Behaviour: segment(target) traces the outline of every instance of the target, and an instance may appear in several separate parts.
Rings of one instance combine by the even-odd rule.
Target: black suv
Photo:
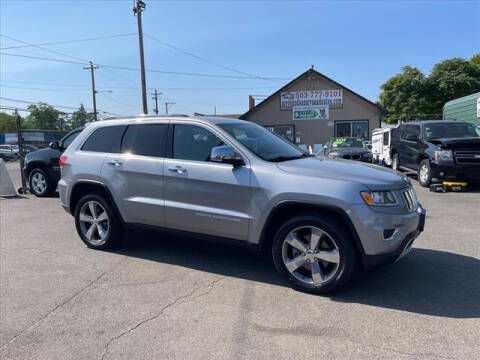
[[[25,157],[24,168],[24,174],[28,180],[31,193],[32,193],[39,197],[43,197],[51,195],[56,190],[57,184],[60,179],[60,174],[59,159],[63,151],[64,151],[83,129],[84,128],[78,128],[71,131],[59,141],[55,141],[51,143],[49,148],[45,148],[28,153]]]
[[[419,183],[425,187],[429,186],[433,178],[443,181],[463,181],[469,183],[480,183],[480,134],[475,125],[462,121],[439,120],[437,121],[418,121],[401,124],[393,134],[391,146],[392,167],[395,171],[400,169],[417,172]]]

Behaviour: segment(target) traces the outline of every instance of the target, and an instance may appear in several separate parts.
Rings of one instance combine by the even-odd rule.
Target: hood
[[[300,159],[277,163],[277,167],[286,172],[307,176],[336,179],[360,183],[366,186],[372,190],[382,190],[401,189],[407,187],[410,183],[407,177],[399,173],[386,168],[374,165],[339,159],[331,159],[323,157]]]
[[[449,148],[461,146],[463,147],[466,146],[472,146],[476,148],[480,147],[480,137],[470,137],[468,138],[439,138],[428,140],[427,141],[435,145],[437,145],[443,148]]]
[[[25,158],[26,160],[31,159],[44,159],[58,157],[60,156],[60,151],[58,150],[47,147],[48,148],[44,148],[27,153]]]
[[[369,150],[362,147],[357,147],[349,148],[345,147],[343,148],[333,148],[329,149],[329,152],[334,152],[342,154],[360,154],[367,153],[370,151]]]

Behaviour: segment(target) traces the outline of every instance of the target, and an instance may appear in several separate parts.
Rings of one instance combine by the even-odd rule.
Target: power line
[[[42,50],[52,53],[60,55],[66,57],[76,60],[84,61],[88,61],[87,60],[73,56],[57,51],[44,48],[39,45],[32,44],[21,40],[10,37],[0,34],[0,36],[5,38],[11,40],[21,43],[26,44],[30,46],[35,47]]]
[[[65,90],[69,90],[69,88],[72,88],[72,90],[76,90],[91,89],[85,85],[85,88],[80,85],[66,84],[62,84],[46,82],[27,81],[11,80],[5,80],[1,79],[2,83],[12,83],[27,84],[50,85],[48,86],[65,87],[63,88],[57,88],[53,90],[56,90],[62,91]],[[138,89],[138,85],[137,87],[127,87],[125,86],[121,87],[113,86],[110,86],[106,87],[96,87],[99,89],[105,88],[112,89]],[[22,89],[29,89],[40,90],[40,88],[23,88],[22,86]],[[0,87],[6,87],[10,85],[1,85]],[[47,90],[51,90],[53,89],[45,89]]]
[[[9,101],[22,103],[36,105],[37,105],[43,102],[35,102],[17,99],[8,98],[4,97],[0,97],[0,99]],[[46,104],[51,106],[53,107],[71,109],[78,110],[78,107],[59,105],[50,104],[46,103]],[[99,112],[116,116],[121,116],[121,115],[113,113],[106,111],[100,110]],[[94,109],[88,108],[84,108],[87,110],[91,111]]]
[[[243,79],[258,80],[252,77],[244,76],[223,75],[217,74],[193,73],[189,72],[178,72],[161,70],[151,69],[146,69],[145,72],[160,73],[170,75],[178,75],[193,76],[215,78],[239,79]],[[15,54],[0,52],[0,55],[20,57],[43,60],[56,62],[60,62],[73,64],[80,65],[90,65],[86,62],[72,61],[66,60],[24,55],[19,54]],[[140,69],[136,68],[101,64],[95,64],[101,67],[106,68],[123,70],[134,71],[140,71]],[[261,80],[290,80],[289,78],[263,77],[262,76]]]
[[[245,75],[251,78],[265,80],[273,80],[249,73],[238,70],[235,69],[210,60],[197,55],[161,40],[152,36],[153,35],[145,34],[145,36],[162,44],[168,47],[187,55],[197,59],[208,63],[222,68],[226,70],[240,74]]]
[[[71,90],[89,90],[89,87],[82,87],[79,85],[67,84],[63,84],[44,82],[27,81],[11,80],[3,80],[2,78],[2,82],[7,83],[33,84],[46,85],[56,86],[57,88],[53,89],[34,88],[26,87],[15,87],[18,88],[36,90],[52,90],[59,91],[70,90],[67,88],[74,88]],[[212,91],[235,90],[245,90],[268,89],[273,89],[277,88],[272,86],[273,87],[267,87],[163,87],[162,90],[181,91]],[[131,87],[123,86],[106,86],[104,87],[96,87],[99,89],[125,89],[129,90],[134,89],[139,89],[139,86]],[[62,86],[67,87],[64,89],[58,87]],[[3,85],[2,87],[11,87]]]
[[[15,49],[33,47],[44,46],[48,45],[61,44],[90,41],[97,40],[109,39],[123,37],[132,36],[137,34],[135,33],[127,33],[125,34],[120,34],[107,36],[97,37],[88,38],[72,40],[60,41],[42,43],[19,46],[14,46],[4,47],[0,48],[0,50]]]

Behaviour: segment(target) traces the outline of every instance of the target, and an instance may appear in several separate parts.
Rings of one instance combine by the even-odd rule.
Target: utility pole
[[[24,156],[25,158],[24,148],[23,137],[21,125],[21,117],[18,112],[19,111],[15,110],[17,137],[17,139],[19,150],[20,159],[19,159],[21,179],[22,186],[19,192],[23,194],[26,193],[27,189],[25,175],[23,170],[24,166]]]
[[[155,101],[155,107],[154,111],[157,116],[159,112],[158,105],[158,96],[161,95],[162,95],[162,93],[158,93],[156,88],[155,90],[154,88],[154,93],[150,95],[152,95],[152,99],[156,100]]]
[[[83,68],[85,69],[89,69],[91,73],[92,93],[93,103],[94,117],[94,121],[97,121],[97,117],[96,100],[96,95],[97,91],[95,89],[95,83],[94,70],[99,68],[97,67],[99,66],[94,66],[92,62],[90,62],[90,66],[86,67]]]
[[[165,108],[167,116],[168,114],[168,110],[170,105],[173,105],[177,103],[174,102],[165,102]]]
[[[144,10],[146,6],[144,1],[140,0],[136,0],[135,8],[134,6],[133,11],[137,17],[138,25],[139,49],[140,54],[141,76],[142,94],[143,114],[148,114],[147,99],[146,84],[145,71],[144,56],[143,35],[141,15]]]

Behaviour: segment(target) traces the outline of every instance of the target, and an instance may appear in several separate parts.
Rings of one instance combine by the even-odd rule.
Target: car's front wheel
[[[295,289],[316,294],[323,294],[337,290],[346,284],[350,278],[355,267],[356,257],[350,234],[345,230],[345,226],[334,218],[326,216],[312,214],[293,217],[280,228],[275,236],[272,247],[273,259],[278,272],[286,278]]]
[[[31,193],[32,193],[38,197],[45,197],[51,195],[54,191],[54,185],[52,181],[46,171],[40,168],[35,168],[30,172],[29,177],[29,181],[30,189]]]
[[[77,204],[75,210],[75,222],[77,231],[83,242],[90,248],[101,250],[110,248],[117,244],[120,239],[121,231],[121,225],[112,207],[102,193],[92,193],[82,197]]]
[[[430,163],[429,159],[425,159],[420,162],[417,175],[420,185],[424,187],[428,187],[430,184],[432,179],[432,175]]]

